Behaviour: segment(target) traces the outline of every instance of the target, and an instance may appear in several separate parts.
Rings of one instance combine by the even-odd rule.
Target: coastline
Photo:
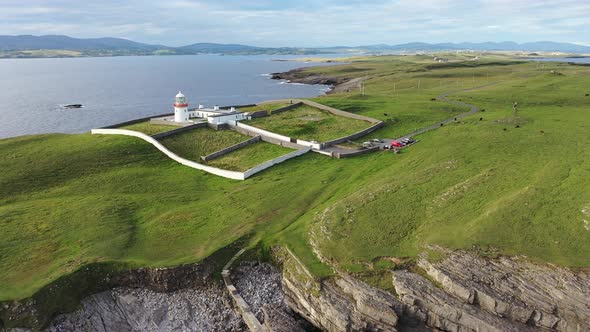
[[[284,72],[271,73],[270,78],[274,80],[284,80],[289,83],[294,83],[310,85],[326,85],[331,88],[324,94],[331,94],[349,92],[360,88],[360,84],[367,79],[366,77],[354,78],[350,79],[350,78],[341,77],[319,74],[312,74],[304,72],[309,68],[314,68],[312,67],[305,67],[301,68],[298,68]]]

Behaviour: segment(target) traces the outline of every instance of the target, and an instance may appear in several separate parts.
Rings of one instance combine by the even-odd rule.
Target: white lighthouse
[[[188,122],[189,118],[188,103],[187,103],[185,95],[181,92],[179,91],[175,98],[174,109],[174,121],[177,122]]]

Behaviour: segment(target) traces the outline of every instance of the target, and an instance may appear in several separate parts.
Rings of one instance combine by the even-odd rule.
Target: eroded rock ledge
[[[343,92],[348,92],[359,89],[360,83],[366,79],[365,77],[353,78],[330,76],[319,74],[310,74],[305,72],[305,68],[298,68],[286,72],[274,73],[271,74],[271,79],[280,80],[285,80],[291,83],[296,83],[316,85],[328,85],[332,87],[328,94]]]
[[[450,251],[438,248],[447,256],[439,262],[430,262],[425,258],[420,259],[418,265],[425,272],[419,274],[407,271],[391,271],[391,280],[396,294],[391,294],[374,288],[348,275],[341,273],[336,277],[320,281],[314,278],[288,250],[281,250],[276,253],[283,265],[283,288],[286,301],[291,308],[320,328],[329,331],[353,331],[364,330],[375,331],[416,330],[471,331],[533,331],[546,330],[569,331],[590,331],[590,276],[551,266],[538,265],[516,258],[484,259],[472,253],[463,251]]]

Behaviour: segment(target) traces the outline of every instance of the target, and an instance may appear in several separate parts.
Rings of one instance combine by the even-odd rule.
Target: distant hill
[[[152,45],[141,43],[119,38],[99,38],[81,39],[60,35],[47,35],[43,36],[21,35],[19,36],[0,36],[0,49],[13,51],[46,49],[47,50],[71,50],[76,51],[99,50],[130,50],[153,51],[168,48],[161,45]]]
[[[449,50],[467,50],[490,51],[512,51],[543,52],[555,52],[578,53],[590,53],[590,47],[586,46],[568,43],[560,43],[548,41],[542,41],[518,44],[514,42],[507,41],[505,42],[460,43],[440,43],[432,44],[419,42],[394,45],[377,45],[359,46],[358,49],[386,51],[415,51],[422,50],[426,51]]]
[[[178,47],[147,44],[119,38],[96,38],[82,39],[59,35],[34,36],[30,35],[21,35],[19,36],[0,36],[0,58],[29,57],[95,56],[138,55],[159,55],[200,54],[204,53],[233,55],[240,54],[275,54],[279,55],[296,54],[300,55],[328,53],[367,53],[376,54],[392,52],[468,50],[485,51],[511,51],[544,52],[590,53],[590,47],[576,44],[544,41],[519,44],[514,42],[452,43],[438,43],[434,44],[417,42],[393,45],[384,44],[355,46],[338,46],[315,48],[307,48],[287,47],[271,48],[237,44],[199,43]],[[60,51],[76,52],[75,55],[65,52],[53,52]],[[37,50],[44,50],[47,52],[41,52]]]
[[[252,46],[236,44],[227,44],[205,43],[197,43],[177,48],[184,51],[203,53],[219,53],[236,52],[240,52],[257,51],[264,50],[264,48]]]

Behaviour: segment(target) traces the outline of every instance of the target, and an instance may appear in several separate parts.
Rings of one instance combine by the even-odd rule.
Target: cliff
[[[424,258],[420,259],[416,272],[402,270],[390,271],[395,294],[391,294],[373,287],[342,272],[335,277],[327,280],[316,280],[289,251],[283,250],[278,256],[283,266],[283,287],[286,301],[291,308],[317,326],[327,331],[350,331],[367,330],[372,331],[419,330],[468,331],[532,331],[545,330],[568,331],[590,331],[590,277],[584,273],[577,273],[556,267],[534,264],[519,258],[486,259],[465,251],[450,251],[438,248],[447,256],[439,262],[431,262]]]

